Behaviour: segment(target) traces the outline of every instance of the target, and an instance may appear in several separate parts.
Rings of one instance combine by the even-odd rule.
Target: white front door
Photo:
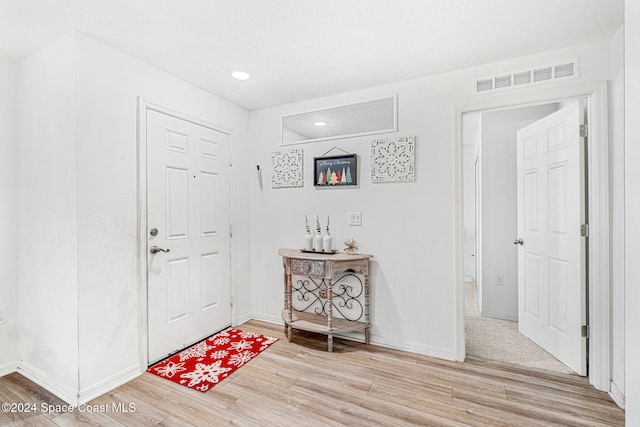
[[[580,375],[586,375],[586,339],[582,335],[581,327],[586,324],[586,309],[585,238],[581,236],[581,225],[585,220],[584,140],[580,135],[580,125],[584,123],[584,104],[580,100],[518,131],[517,136],[517,188],[518,210],[518,279],[518,296],[519,328],[521,332]]]
[[[230,285],[230,240],[229,231],[230,135],[195,123],[147,109],[147,222],[148,298],[148,350],[150,363],[159,360],[231,324]]]

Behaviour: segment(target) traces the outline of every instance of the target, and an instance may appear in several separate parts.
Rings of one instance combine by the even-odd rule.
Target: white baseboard
[[[252,319],[252,315],[251,312],[248,312],[244,314],[237,317],[236,321],[236,325],[240,325]]]
[[[101,381],[93,385],[80,390],[78,398],[78,404],[86,403],[102,395],[139,376],[143,373],[139,364],[136,364]]]
[[[398,350],[407,351],[433,357],[454,361],[456,360],[456,353],[442,348],[430,346],[426,346],[422,344],[408,341],[401,341],[377,335],[370,334],[370,343],[379,346]],[[269,315],[261,313],[252,313],[252,319],[282,325],[284,324],[282,317]],[[363,338],[355,334],[342,334],[337,336],[363,342]]]
[[[508,314],[502,313],[496,313],[483,310],[481,312],[481,316],[484,317],[488,317],[497,319],[501,320],[514,321],[518,321],[518,318]]]
[[[48,373],[24,361],[20,361],[19,363],[17,372],[35,383],[39,385],[69,404],[74,406],[78,405],[78,395],[77,391],[73,386],[63,382],[57,378],[52,376]]]
[[[616,384],[612,381],[610,383],[610,389],[609,394],[610,396],[614,401],[621,409],[625,409],[626,405],[625,400],[625,396],[624,392],[620,390]]]
[[[20,361],[17,372],[39,385],[69,404],[75,406],[89,401],[116,388],[121,385],[141,375],[142,373],[139,363],[106,379],[84,389],[79,391],[75,390],[71,385],[65,383],[36,367],[26,362]]]
[[[18,367],[18,363],[17,361],[15,362],[11,362],[0,365],[0,377],[10,374],[17,371]]]
[[[285,324],[280,316],[275,316],[261,313],[257,313],[253,312],[247,320],[256,320],[281,325]]]
[[[393,349],[411,352],[431,357],[439,358],[452,361],[456,360],[456,353],[440,347],[429,346],[419,343],[408,341],[401,341],[377,335],[371,334],[370,339],[371,344],[373,344]]]

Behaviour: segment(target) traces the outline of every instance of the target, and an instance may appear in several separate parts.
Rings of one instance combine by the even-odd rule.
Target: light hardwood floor
[[[65,426],[88,425],[111,426],[208,426],[231,425],[264,426],[313,426],[334,425],[375,426],[379,425],[462,426],[624,426],[624,414],[605,393],[593,389],[584,378],[474,359],[459,363],[338,339],[334,340],[334,353],[327,353],[325,336],[294,331],[293,343],[287,343],[281,326],[255,321],[240,325],[241,329],[281,338],[278,342],[208,392],[200,393],[147,373],[128,383],[92,401],[91,405],[107,407],[110,412],[94,413],[63,413],[59,411],[15,414],[0,412],[0,425],[32,426]],[[0,378],[0,402],[22,402],[51,405],[64,405],[62,401],[17,373]],[[113,407],[119,405],[136,407],[134,412],[114,412]]]

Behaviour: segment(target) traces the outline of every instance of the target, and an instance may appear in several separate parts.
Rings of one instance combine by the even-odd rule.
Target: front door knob
[[[521,238],[514,240],[514,242],[513,243],[517,245],[523,245],[524,243],[522,238]]]
[[[150,252],[151,254],[155,254],[159,252],[170,252],[170,249],[163,249],[155,245],[150,248]]]

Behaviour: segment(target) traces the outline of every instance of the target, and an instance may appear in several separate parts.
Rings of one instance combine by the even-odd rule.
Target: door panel
[[[585,239],[580,236],[580,227],[585,219],[584,142],[579,133],[580,125],[584,123],[584,104],[580,100],[518,131],[517,136],[518,236],[523,242],[518,248],[519,330],[524,334],[579,374],[586,375],[586,339],[581,336],[581,326],[586,324],[586,298]]]
[[[155,362],[231,324],[230,285],[229,190],[230,174],[229,160],[230,136],[222,132],[149,109],[147,116],[147,219],[149,230],[155,228],[159,231],[155,237],[148,233],[148,249],[156,246],[169,252],[148,253],[148,322],[149,362]]]

